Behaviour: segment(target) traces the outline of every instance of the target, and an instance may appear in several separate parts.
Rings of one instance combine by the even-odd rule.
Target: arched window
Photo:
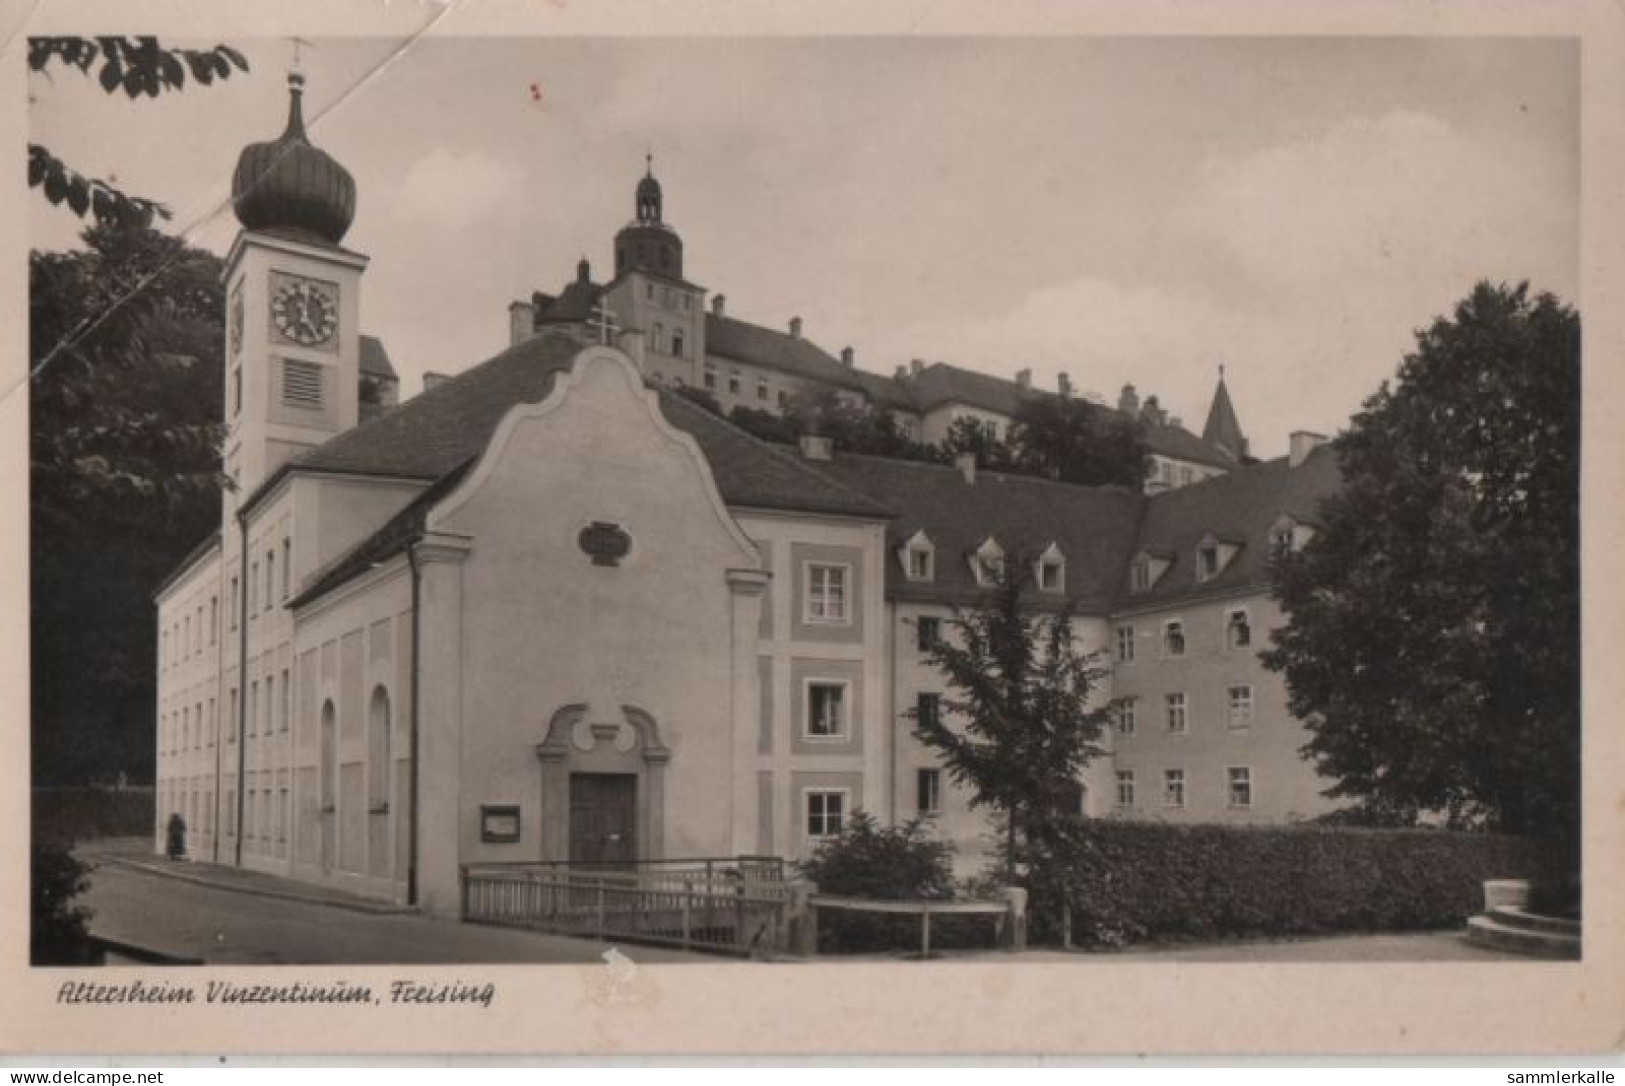
[[[391,769],[391,719],[389,695],[381,684],[373,691],[369,713],[368,756],[368,794],[370,811],[383,812],[388,810],[389,780]]]
[[[327,812],[336,811],[337,789],[337,748],[336,717],[332,700],[326,700],[323,705],[320,718],[320,793],[322,810]]]

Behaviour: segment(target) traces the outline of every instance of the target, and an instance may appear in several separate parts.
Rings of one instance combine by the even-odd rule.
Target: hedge
[[[1482,909],[1482,882],[1494,878],[1526,878],[1536,874],[1538,857],[1532,842],[1504,836],[1436,830],[1395,830],[1316,827],[1240,827],[1085,820],[1055,827],[1031,857],[1031,926],[1036,938],[1058,939],[1063,900],[1070,904],[1072,939],[1079,944],[1116,945],[1155,939],[1210,938],[1439,929],[1459,925]]]
[[[34,840],[66,842],[113,837],[151,837],[154,831],[154,790],[150,785],[118,789],[83,786],[82,787],[38,788],[32,792],[33,836]]]

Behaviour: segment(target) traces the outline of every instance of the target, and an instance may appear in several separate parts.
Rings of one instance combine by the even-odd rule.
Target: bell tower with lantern
[[[355,214],[356,186],[347,169],[307,140],[302,113],[303,76],[297,70],[289,74],[289,111],[285,132],[275,140],[250,144],[240,154],[231,186],[234,210],[242,226],[226,261],[225,471],[234,484],[227,488],[224,513],[228,521],[237,506],[289,459],[358,424],[360,376],[359,285],[369,258],[339,245]]]

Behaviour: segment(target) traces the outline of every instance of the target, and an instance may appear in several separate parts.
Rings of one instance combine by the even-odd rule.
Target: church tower
[[[705,355],[704,289],[683,278],[683,243],[676,231],[664,219],[662,186],[652,173],[652,155],[646,159],[646,172],[635,188],[635,218],[619,230],[614,238],[615,276],[603,291],[602,302],[621,328],[643,334],[642,368],[646,377],[657,384],[698,384]]]
[[[339,246],[355,214],[356,184],[342,165],[307,140],[302,114],[303,75],[289,73],[289,111],[285,132],[275,140],[250,144],[240,154],[231,186],[235,212],[242,228],[227,258],[225,278],[227,303],[224,469],[236,485],[225,496],[227,522],[238,505],[285,462],[357,424],[360,375],[359,284],[369,258]]]
[[[1224,380],[1224,368],[1221,364],[1219,368],[1219,379],[1202,434],[1203,441],[1223,447],[1240,461],[1248,459],[1248,442],[1243,433]]]
[[[615,272],[618,277],[635,268],[679,280],[683,274],[683,248],[681,238],[663,219],[663,194],[659,181],[652,175],[652,155],[646,158],[646,174],[637,186],[635,196],[635,218],[617,233],[615,240]]]

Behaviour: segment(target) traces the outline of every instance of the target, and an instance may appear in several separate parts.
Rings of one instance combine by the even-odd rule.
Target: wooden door
[[[631,774],[597,774],[577,773],[570,776],[570,832],[569,861],[591,867],[629,866],[636,855],[635,826],[636,776]]]

